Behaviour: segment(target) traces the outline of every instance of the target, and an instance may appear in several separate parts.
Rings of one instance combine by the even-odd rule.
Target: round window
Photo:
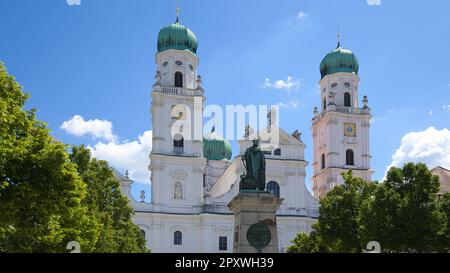
[[[333,88],[337,87],[337,83],[334,83],[330,86]]]
[[[177,65],[182,65],[183,63],[183,62],[178,60],[174,63]]]
[[[348,82],[346,82],[344,83],[345,87],[350,87],[350,83]]]
[[[163,65],[164,67],[168,65],[168,62],[167,61],[163,63]]]

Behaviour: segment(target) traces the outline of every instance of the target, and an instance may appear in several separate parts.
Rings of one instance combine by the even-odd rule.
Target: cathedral
[[[155,253],[184,252],[229,253],[233,250],[234,215],[227,205],[239,193],[239,180],[245,169],[241,157],[245,150],[253,144],[249,137],[238,140],[239,151],[233,159],[231,143],[212,129],[209,134],[196,139],[189,136],[189,129],[173,134],[172,125],[181,120],[188,121],[195,126],[203,127],[202,112],[206,98],[201,79],[197,72],[199,61],[197,54],[198,42],[195,33],[178,22],[175,23],[161,29],[158,36],[156,59],[157,68],[150,109],[153,134],[153,147],[150,154],[151,188],[151,203],[135,200],[131,194],[132,180],[117,173],[123,191],[135,212],[133,220],[140,228],[146,239],[148,248]],[[356,56],[349,50],[343,49],[338,42],[338,47],[326,55],[320,65],[321,107],[314,109],[311,128],[313,137],[313,196],[305,185],[306,167],[308,163],[304,156],[305,146],[298,131],[291,134],[277,127],[278,141],[276,149],[265,152],[266,162],[266,190],[284,199],[277,213],[278,247],[280,252],[285,252],[286,248],[299,232],[310,232],[318,216],[319,199],[336,185],[343,183],[340,173],[351,168],[355,175],[370,180],[372,173],[370,167],[369,132],[371,115],[367,97],[362,97],[362,108],[359,104],[358,86],[359,82],[358,73],[359,65]],[[268,129],[260,130],[257,135],[267,134]]]

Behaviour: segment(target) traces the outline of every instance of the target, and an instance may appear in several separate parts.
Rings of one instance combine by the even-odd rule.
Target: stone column
[[[243,190],[227,205],[235,213],[235,224],[233,250],[234,253],[279,253],[277,234],[276,212],[284,199],[278,198],[271,193],[263,191],[247,191]]]

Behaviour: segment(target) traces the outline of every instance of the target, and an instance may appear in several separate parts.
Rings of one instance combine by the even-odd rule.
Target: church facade
[[[147,242],[147,247],[156,253],[181,252],[232,252],[234,231],[234,215],[227,205],[238,194],[240,177],[245,171],[242,161],[242,156],[246,149],[252,145],[252,140],[248,135],[238,142],[239,150],[236,157],[232,158],[232,150],[229,142],[212,129],[209,134],[199,137],[194,136],[195,132],[185,124],[203,128],[202,122],[206,91],[201,86],[202,81],[197,72],[199,61],[197,54],[197,38],[193,32],[179,23],[177,18],[177,22],[162,29],[158,36],[157,69],[150,108],[153,134],[153,146],[150,154],[151,188],[151,203],[136,201],[131,194],[132,180],[118,174],[122,190],[129,199],[135,213],[133,220],[140,228]],[[340,181],[338,177],[341,171],[352,168],[358,176],[370,179],[369,126],[370,111],[365,101],[363,109],[358,108],[358,79],[355,56],[345,50],[324,64],[321,83],[323,103],[322,111],[315,110],[312,127],[314,142],[314,198],[305,185],[306,167],[308,163],[304,156],[305,146],[298,131],[291,134],[277,127],[278,137],[277,145],[273,150],[265,151],[266,163],[266,190],[285,200],[277,212],[278,247],[280,252],[284,252],[286,248],[299,232],[310,232],[318,216],[318,199]],[[343,162],[342,156],[351,148],[353,161]],[[255,135],[262,136],[268,133],[268,129],[262,129]],[[340,54],[351,54],[351,58],[343,58]],[[334,69],[346,64],[348,69]],[[181,124],[174,133],[173,127],[177,124]],[[325,162],[322,166],[320,161],[324,154]],[[350,130],[356,130],[356,135],[351,134]],[[347,62],[354,57],[355,63]],[[350,107],[347,100],[350,93]]]

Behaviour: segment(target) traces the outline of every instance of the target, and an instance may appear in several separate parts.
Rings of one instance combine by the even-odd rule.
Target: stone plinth
[[[278,198],[271,193],[263,191],[242,191],[227,205],[235,214],[235,224],[233,250],[234,253],[275,253],[279,252],[277,234],[276,212],[284,199]]]

